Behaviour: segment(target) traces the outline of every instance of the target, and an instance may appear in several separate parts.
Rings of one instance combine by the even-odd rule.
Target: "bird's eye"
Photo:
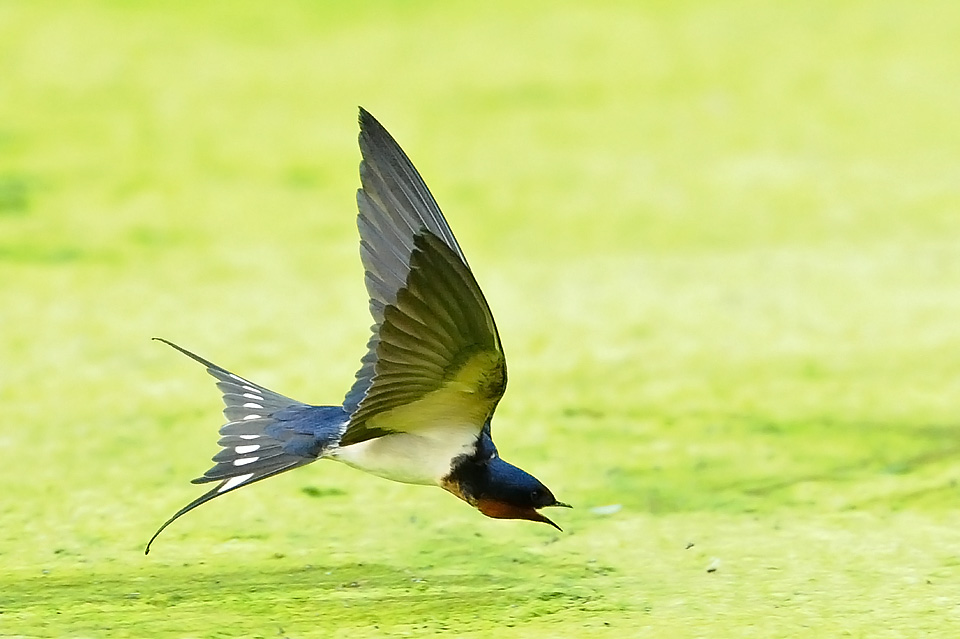
[[[533,502],[538,502],[543,497],[543,493],[541,489],[537,489],[530,492],[530,497]]]

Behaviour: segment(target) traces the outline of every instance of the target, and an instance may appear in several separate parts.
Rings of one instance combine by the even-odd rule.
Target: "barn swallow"
[[[558,526],[539,511],[544,507],[564,506],[540,480],[501,459],[491,437],[491,419],[508,383],[505,357],[491,311],[448,224],[419,173],[393,138],[372,115],[360,108],[361,187],[357,193],[360,252],[374,325],[358,373],[341,406],[317,406],[297,402],[237,375],[167,340],[156,338],[205,366],[221,391],[228,423],[220,428],[219,451],[212,459],[216,464],[192,483],[218,482],[216,486],[179,510],[157,530],[146,546],[146,554],[156,537],[177,518],[210,500],[266,478],[327,458],[393,481],[441,487],[491,518],[522,519]]]

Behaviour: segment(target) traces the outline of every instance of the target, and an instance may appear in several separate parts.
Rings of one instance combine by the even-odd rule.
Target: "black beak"
[[[562,532],[562,529],[554,522],[540,513],[535,511],[535,513],[537,516],[537,520],[550,525],[557,529],[558,531]],[[543,507],[559,507],[572,508],[572,506],[568,504],[559,501],[555,501],[551,504],[547,504],[547,505]]]
[[[550,525],[557,529],[558,531],[563,532],[561,528],[554,522],[548,518],[539,513],[536,513],[539,515],[538,520],[542,522]]]

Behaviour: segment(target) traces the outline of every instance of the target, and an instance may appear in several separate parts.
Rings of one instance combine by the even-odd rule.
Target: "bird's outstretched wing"
[[[450,419],[475,421],[478,433],[506,389],[506,365],[498,333],[490,309],[442,213],[416,169],[386,130],[367,111],[360,110],[360,143],[363,159],[360,169],[362,187],[358,192],[358,223],[361,239],[361,255],[374,325],[356,382],[344,399],[344,409],[351,414],[350,424],[340,443],[343,447],[394,432],[414,431],[448,414]]]

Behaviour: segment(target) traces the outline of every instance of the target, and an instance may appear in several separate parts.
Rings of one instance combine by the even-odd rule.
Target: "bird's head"
[[[456,480],[456,491],[452,485],[447,489],[476,506],[485,516],[501,519],[522,519],[546,523],[562,531],[560,526],[538,511],[542,508],[556,506],[569,508],[569,505],[558,501],[553,494],[544,484],[528,473],[495,456],[483,461],[469,461],[462,465],[454,474],[452,478]]]

